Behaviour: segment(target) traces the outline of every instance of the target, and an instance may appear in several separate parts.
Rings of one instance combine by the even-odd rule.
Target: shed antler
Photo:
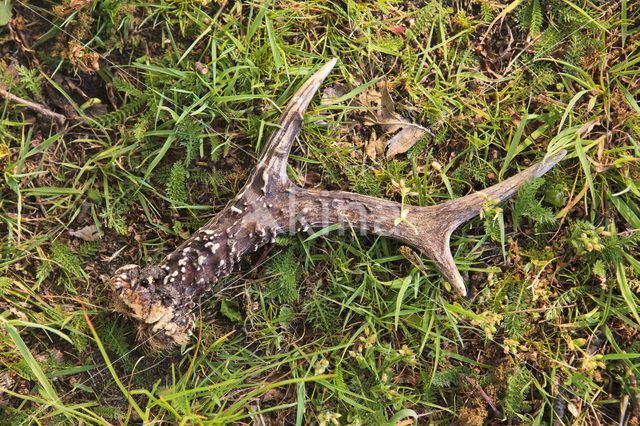
[[[195,321],[194,308],[200,297],[211,285],[232,272],[234,264],[247,252],[275,239],[278,234],[291,234],[310,228],[320,228],[335,224],[392,238],[417,248],[434,261],[437,268],[460,295],[466,295],[466,288],[449,249],[450,234],[461,224],[479,213],[487,199],[503,201],[513,196],[521,185],[530,179],[541,176],[561,160],[565,152],[558,153],[506,180],[482,191],[435,206],[417,207],[363,195],[339,191],[319,191],[300,188],[290,181],[286,172],[287,160],[291,146],[303,123],[303,115],[316,91],[338,61],[334,59],[323,66],[300,87],[278,121],[278,128],[272,133],[254,171],[241,191],[223,210],[157,265],[141,268],[136,265],[127,265],[118,270],[110,282],[122,310],[142,323],[141,331],[157,345],[180,344],[188,342]]]

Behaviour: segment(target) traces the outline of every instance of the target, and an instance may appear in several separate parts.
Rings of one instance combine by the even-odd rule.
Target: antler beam
[[[482,191],[435,206],[422,207],[401,205],[392,201],[341,191],[319,191],[300,188],[291,182],[286,174],[287,160],[291,146],[303,123],[303,115],[313,97],[338,60],[333,58],[307,80],[294,95],[278,122],[278,127],[270,137],[256,167],[243,188],[223,210],[157,265],[143,267],[128,265],[119,269],[110,282],[120,309],[141,323],[140,332],[158,346],[186,343],[190,338],[195,321],[194,309],[200,297],[210,286],[231,273],[234,265],[244,254],[274,240],[278,234],[292,234],[310,228],[320,228],[335,224],[396,239],[417,248],[434,261],[438,269],[460,295],[466,295],[466,288],[449,249],[450,234],[461,224],[478,214],[487,199],[503,201],[514,195],[522,184],[547,172],[566,155],[564,151],[548,157],[543,161],[504,181]]]

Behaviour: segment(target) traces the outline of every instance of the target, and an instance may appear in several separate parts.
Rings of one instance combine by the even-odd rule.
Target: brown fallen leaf
[[[395,112],[395,105],[387,86],[386,82],[378,89],[374,89],[364,97],[370,101],[376,96],[379,96],[378,109],[375,114],[369,113],[365,120],[365,124],[372,125],[380,125],[386,134],[381,135],[375,142],[374,146],[380,146],[381,140],[387,135],[397,132],[386,144],[387,152],[386,157],[388,161],[396,155],[403,153],[410,149],[427,131],[424,127],[411,123],[399,114]],[[371,158],[375,159],[372,155],[374,151],[371,140],[367,146],[366,154]]]
[[[96,241],[100,239],[103,235],[97,229],[96,225],[88,225],[76,231],[69,231],[69,234],[74,237],[81,239],[84,241]]]
[[[428,130],[423,127],[409,121],[395,111],[395,104],[390,92],[386,81],[381,81],[358,94],[356,105],[364,109],[357,119],[351,122],[350,126],[340,125],[337,130],[344,134],[359,123],[369,126],[376,126],[376,130],[372,129],[368,141],[362,144],[352,141],[352,145],[359,146],[364,144],[364,153],[373,161],[387,150],[386,156],[388,160],[399,154],[408,151]],[[334,99],[341,97],[348,93],[348,89],[346,85],[337,84],[325,89],[322,96],[321,105],[331,104]],[[329,118],[329,113],[321,112],[325,117]]]
[[[376,148],[376,140],[378,139],[375,131],[372,131],[369,140],[366,145],[365,150],[366,155],[373,161],[375,161],[377,155]]]
[[[271,388],[273,389],[269,389],[262,393],[261,398],[262,402],[280,401],[284,398],[285,394],[280,390],[276,388]]]
[[[411,124],[406,126],[391,139],[388,143],[386,156],[387,160],[392,159],[395,155],[403,153],[409,150],[427,131],[420,126]]]
[[[374,129],[371,134],[369,141],[367,144],[365,152],[373,162],[378,157],[376,156],[383,154],[386,147],[387,143],[385,135],[378,136]]]
[[[379,116],[381,116],[381,118],[388,119],[388,118],[393,119],[401,118],[395,112],[395,104],[388,89],[388,85],[385,80],[384,86],[382,90],[380,110]]]
[[[406,121],[399,115],[395,113],[395,106],[385,81],[380,89],[373,87],[364,92],[364,96],[360,98],[363,105],[368,108],[378,108],[375,112],[370,111],[366,114],[364,124],[370,126],[377,125],[381,126],[386,133],[392,133],[400,130]]]

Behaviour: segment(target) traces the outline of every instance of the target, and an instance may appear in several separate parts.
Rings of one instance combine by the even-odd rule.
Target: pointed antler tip
[[[557,152],[552,154],[548,154],[544,161],[546,163],[555,165],[556,164],[560,161],[567,155],[567,151],[565,149],[561,149],[561,150]]]
[[[334,57],[322,66],[317,72],[315,76],[316,77],[320,80],[324,80],[329,74],[337,63],[338,59],[337,57]]]
[[[452,257],[451,257],[450,261],[450,265],[441,265],[446,267],[441,269],[442,274],[443,273],[445,280],[449,282],[454,291],[463,297],[467,297],[467,291],[465,283]],[[445,266],[449,266],[448,268]]]
[[[567,151],[563,149],[553,154],[548,154],[537,166],[535,170],[534,175],[536,177],[540,177],[550,170],[557,164],[567,155]]]
[[[462,297],[466,297],[467,295],[467,290],[463,282],[453,286],[456,292]]]

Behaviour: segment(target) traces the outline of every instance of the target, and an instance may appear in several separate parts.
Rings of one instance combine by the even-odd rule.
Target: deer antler
[[[136,265],[128,265],[119,269],[110,281],[122,311],[142,322],[141,331],[157,345],[180,344],[188,342],[195,321],[194,308],[200,297],[211,285],[232,272],[234,264],[247,252],[275,239],[278,234],[291,234],[310,228],[325,227],[334,224],[396,239],[417,248],[434,261],[437,268],[460,295],[466,295],[466,288],[449,249],[450,234],[461,224],[479,213],[487,199],[503,201],[513,196],[521,185],[530,179],[543,175],[562,159],[566,152],[560,152],[508,179],[485,190],[435,206],[422,207],[406,206],[390,201],[363,195],[339,191],[319,191],[300,188],[290,181],[286,172],[287,160],[291,146],[303,123],[303,115],[313,96],[338,60],[333,59],[323,66],[300,87],[278,121],[278,127],[270,137],[256,167],[243,188],[223,210],[157,265],[141,268]]]

